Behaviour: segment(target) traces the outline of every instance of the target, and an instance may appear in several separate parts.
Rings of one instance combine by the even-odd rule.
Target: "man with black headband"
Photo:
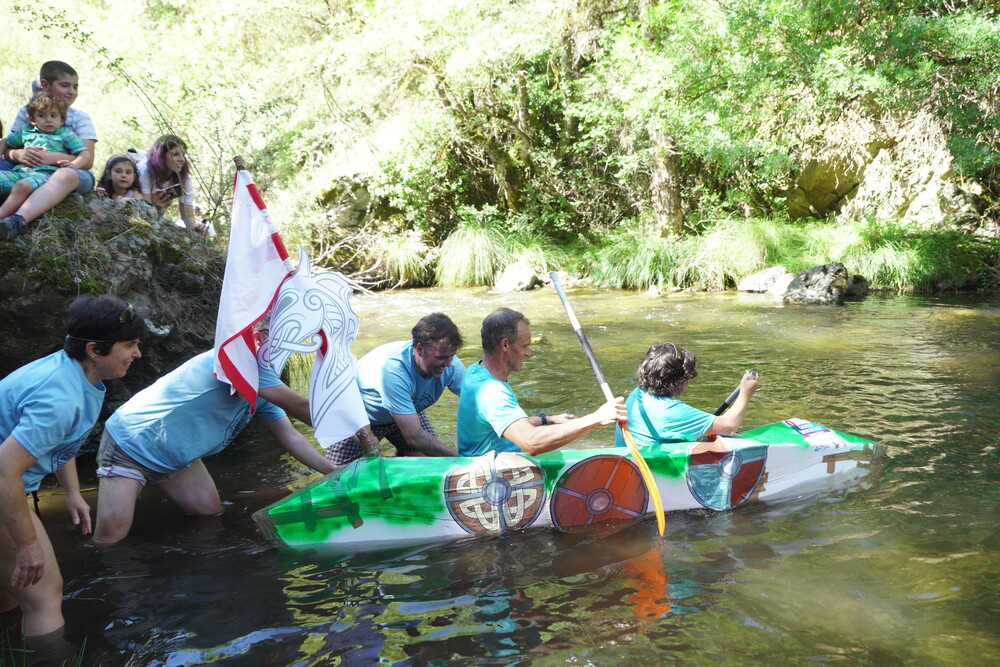
[[[123,377],[134,360],[140,358],[139,342],[147,327],[131,305],[109,296],[77,298],[69,308],[65,322],[66,335],[63,349],[23,366],[0,381],[0,612],[20,605],[23,612],[23,629],[27,649],[42,652],[61,645],[64,621],[61,609],[63,581],[48,537],[38,517],[32,513],[25,496],[38,489],[43,476],[53,472],[67,494],[67,504],[72,521],[87,535],[91,529],[90,507],[81,495],[74,458],[97,420],[105,395],[103,380]]]

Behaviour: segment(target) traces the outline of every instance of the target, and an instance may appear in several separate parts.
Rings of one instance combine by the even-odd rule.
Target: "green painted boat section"
[[[775,422],[740,433],[739,437],[746,437],[767,444],[791,444],[798,443],[808,447],[812,444],[795,429],[790,426],[785,422]],[[837,431],[832,429],[826,429],[846,442],[856,444],[876,444],[872,440]]]
[[[307,538],[311,540],[323,539],[350,528],[359,521],[376,520],[392,525],[431,525],[441,520],[442,514],[447,515],[441,487],[443,477],[455,464],[455,459],[414,458],[393,459],[391,466],[384,466],[386,460],[358,460],[337,473],[318,480],[285,499],[262,510],[271,520],[277,533],[285,542],[292,543]],[[383,488],[391,493],[391,497],[383,498]]]

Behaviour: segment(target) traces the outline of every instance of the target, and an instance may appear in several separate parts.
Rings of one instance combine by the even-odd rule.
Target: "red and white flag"
[[[229,383],[255,410],[259,382],[258,367],[252,327],[268,313],[284,280],[294,270],[283,243],[248,171],[240,170],[236,173],[228,253],[216,325],[214,373],[217,379]]]

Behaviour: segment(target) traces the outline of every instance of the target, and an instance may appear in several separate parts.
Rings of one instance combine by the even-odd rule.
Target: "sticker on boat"
[[[488,455],[479,457],[471,463],[455,468],[445,476],[444,487],[445,499],[451,517],[469,533],[481,535],[496,535],[528,527],[535,521],[544,505],[544,476],[538,464],[522,455],[506,452],[492,456]]]
[[[727,510],[745,503],[751,496],[759,484],[764,472],[768,446],[756,443],[732,449],[721,438],[712,441],[695,443],[689,451],[689,459],[686,474],[689,489],[693,497],[705,507],[716,510]]]
[[[620,456],[608,455],[599,455],[581,461],[570,467],[557,483],[550,502],[550,513],[552,524],[560,531],[572,533],[586,530],[596,523],[604,525],[638,522],[645,514],[648,495],[638,467],[630,460]]]

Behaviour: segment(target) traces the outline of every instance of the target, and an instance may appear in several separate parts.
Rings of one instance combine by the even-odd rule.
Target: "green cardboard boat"
[[[570,533],[618,530],[642,520],[653,511],[648,491],[626,448],[608,447],[581,449],[564,448],[534,457],[515,453],[489,453],[480,457],[436,458],[363,458],[318,480],[254,514],[258,527],[275,543],[298,548],[329,547],[350,551],[453,540],[476,535],[492,536],[544,528]],[[844,488],[864,478],[886,450],[871,440],[835,431],[805,420],[791,419],[747,431],[735,437],[717,437],[703,441],[638,447],[650,468],[666,512],[702,508],[724,512],[749,502],[770,502],[823,489]]]

